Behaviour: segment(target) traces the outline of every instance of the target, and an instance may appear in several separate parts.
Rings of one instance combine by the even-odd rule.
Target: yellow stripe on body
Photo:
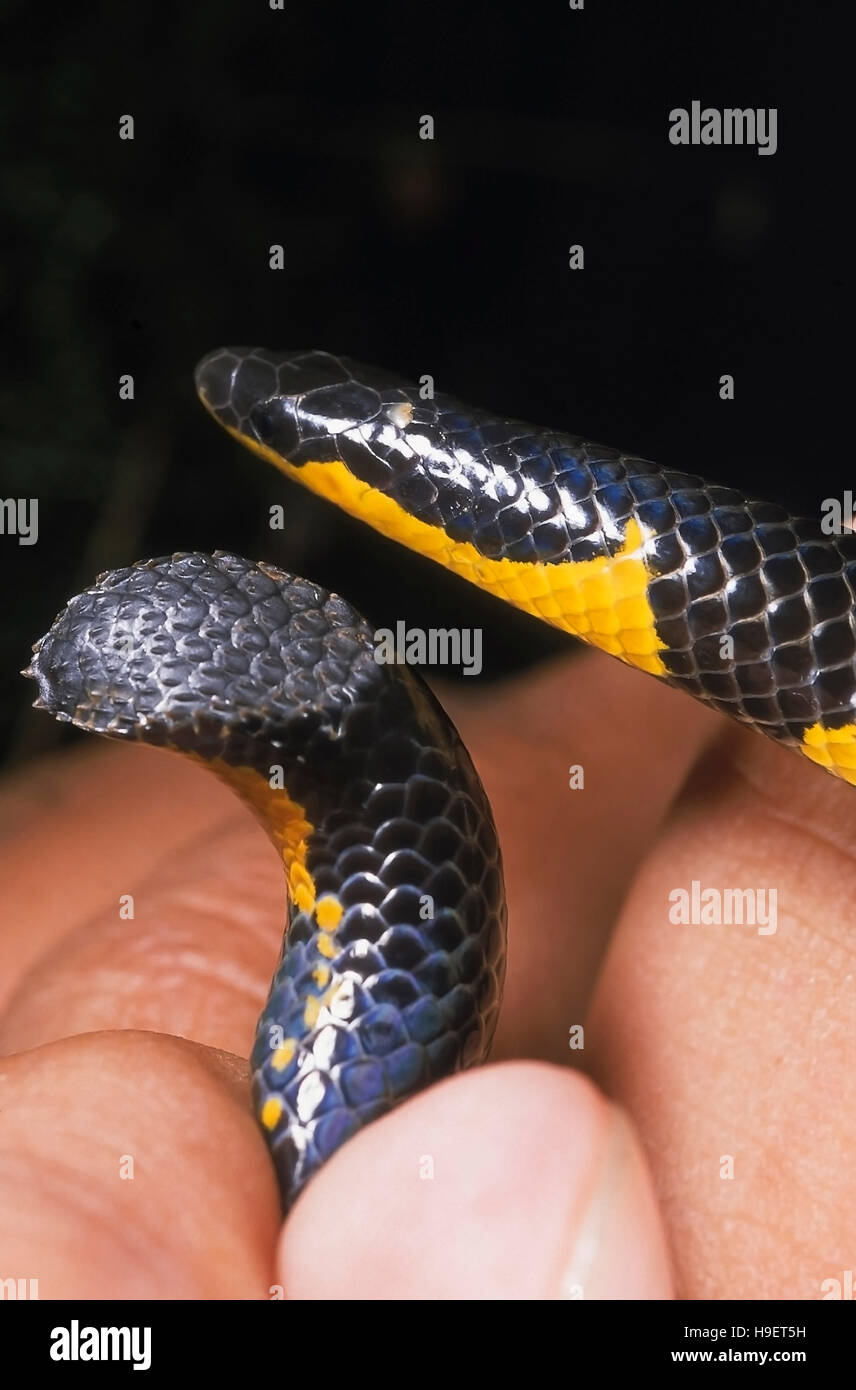
[[[453,542],[442,528],[415,519],[389,496],[357,479],[341,460],[328,463],[312,462],[296,467],[267,447],[227,425],[228,433],[292,478],[390,538],[435,561],[487,591],[651,674],[666,675],[666,668],[659,654],[666,647],[657,635],[654,616],[647,595],[650,578],[643,556],[644,537],[639,523],[632,517],[627,525],[623,544],[613,556],[556,564],[484,558],[471,542]]]
[[[249,766],[234,766],[219,758],[209,759],[191,753],[193,760],[211,771],[234,790],[255,814],[278,849],[284,863],[291,899],[300,911],[314,915],[319,931],[313,943],[321,958],[312,973],[314,985],[321,995],[309,993],[304,998],[303,1024],[308,1030],[315,1027],[342,977],[334,973],[328,962],[340,950],[332,939],[344,913],[344,907],[334,894],[325,893],[318,898],[315,883],[306,865],[308,840],[314,828],[308,819],[304,808],[290,798],[285,790],[273,788],[260,772]],[[274,1071],[285,1072],[297,1054],[298,1040],[290,1037],[274,1049],[270,1060]],[[274,1131],[285,1113],[279,1097],[270,1096],[261,1103],[259,1119],[267,1130]]]
[[[298,468],[235,430],[229,431],[242,443],[275,464],[283,472],[392,539],[440,563],[465,579],[636,667],[656,675],[668,674],[659,653],[666,648],[656,632],[654,615],[646,594],[650,578],[642,552],[644,538],[638,521],[629,519],[622,547],[612,556],[555,565],[484,558],[471,543],[454,543],[442,529],[417,520],[385,494],[357,480],[344,463],[310,463]],[[842,780],[856,786],[856,723],[830,730],[817,723],[805,732],[800,752]]]
[[[837,729],[825,729],[822,724],[816,723],[804,732],[802,745],[800,751],[813,762],[825,768],[835,776],[852,785],[856,785],[856,725],[850,724]]]
[[[192,755],[197,762],[212,771],[234,791],[256,815],[280,853],[285,867],[291,898],[299,910],[309,913],[314,911],[316,899],[315,883],[306,867],[307,840],[314,828],[307,819],[305,809],[290,799],[285,790],[273,788],[262,774],[250,766],[233,766],[219,758],[208,760],[198,755]]]
[[[246,765],[234,766],[219,758],[208,760],[193,754],[194,759],[227,783],[253,811],[280,852],[285,867],[292,899],[299,909],[314,916],[321,935],[316,944],[323,955],[328,956],[331,935],[335,932],[344,914],[344,906],[335,894],[327,892],[318,897],[315,883],[306,865],[308,848],[307,841],[314,829],[308,818],[304,807],[293,801],[284,789],[272,788],[266,778],[256,769]],[[328,967],[322,963],[321,968],[329,972]]]

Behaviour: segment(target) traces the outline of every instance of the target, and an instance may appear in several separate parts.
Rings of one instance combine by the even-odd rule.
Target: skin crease
[[[249,1109],[245,1059],[280,941],[284,892],[274,851],[234,797],[199,770],[152,750],[97,744],[27,769],[0,789],[0,1274],[39,1278],[39,1297],[265,1298],[283,1291],[288,1298],[821,1297],[821,1284],[852,1267],[856,1213],[856,1006],[852,890],[856,877],[856,792],[802,761],[597,653],[583,653],[487,691],[440,691],[487,785],[505,854],[510,924],[509,976],[492,1066],[447,1081],[359,1134],[311,1182],[281,1232],[273,1171]],[[695,880],[716,887],[777,887],[778,932],[670,924],[668,893]],[[585,1051],[569,1051],[569,1028],[585,1021]],[[584,765],[585,791],[568,790],[568,767]],[[134,894],[134,921],[118,918],[122,893]],[[124,1154],[133,1156],[134,1181],[119,1178]],[[732,1156],[734,1179],[722,1179],[723,1155]]]

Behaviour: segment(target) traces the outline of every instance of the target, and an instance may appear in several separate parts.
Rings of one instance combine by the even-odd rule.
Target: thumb
[[[582,1076],[564,1068],[529,1061],[491,1066],[447,1080],[361,1132],[333,1157],[302,1195],[283,1230],[278,1255],[280,1281],[290,1299],[665,1299],[673,1296],[665,1242],[644,1158],[627,1118]]]

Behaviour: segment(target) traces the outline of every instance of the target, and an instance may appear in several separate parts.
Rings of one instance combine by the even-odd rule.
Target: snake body
[[[465,750],[442,710],[412,670],[377,663],[371,629],[345,601],[271,566],[220,553],[175,555],[111,572],[69,603],[33,652],[40,706],[87,729],[187,753],[229,783],[257,813],[284,859],[290,921],[251,1057],[254,1103],[288,1206],[320,1165],[354,1132],[433,1081],[486,1057],[499,1008],[505,958],[505,912],[500,853],[487,799]],[[488,591],[640,668],[803,754],[845,781],[856,783],[856,535],[825,536],[818,522],[794,518],[780,507],[569,434],[496,417],[383,372],[328,353],[229,348],[208,355],[196,369],[202,403],[235,437],[328,500]]]
[[[569,434],[494,416],[441,394],[423,399],[424,390],[388,373],[322,352],[279,353],[232,347],[210,354],[196,369],[197,388],[208,409],[236,438],[321,495],[488,591],[658,677],[812,759],[846,781],[856,782],[856,534],[824,535],[819,521],[792,517],[783,507]]]
[[[30,673],[39,681],[39,705],[87,730],[187,753],[229,783],[260,818],[284,862],[290,910],[283,951],[257,1030],[251,1061],[254,1109],[271,1147],[286,1207],[324,1160],[358,1128],[436,1079],[487,1056],[501,997],[505,956],[505,903],[499,849],[487,798],[455,730],[424,684],[406,668],[376,663],[371,628],[345,601],[304,580],[227,553],[175,555],[110,572],[70,602],[35,649]]]

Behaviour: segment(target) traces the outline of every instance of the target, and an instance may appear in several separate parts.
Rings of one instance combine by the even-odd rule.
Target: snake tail
[[[251,1054],[253,1106],[274,1160],[285,1209],[321,1165],[354,1133],[427,1085],[486,1057],[500,1006],[505,960],[505,901],[499,845],[485,792],[453,726],[424,684],[408,669],[376,663],[371,628],[344,600],[271,566],[222,552],[177,554],[108,572],[68,604],[36,647],[29,672],[39,684],[37,706],[84,729],[183,753],[230,785],[259,818],[284,862],[289,923]]]

